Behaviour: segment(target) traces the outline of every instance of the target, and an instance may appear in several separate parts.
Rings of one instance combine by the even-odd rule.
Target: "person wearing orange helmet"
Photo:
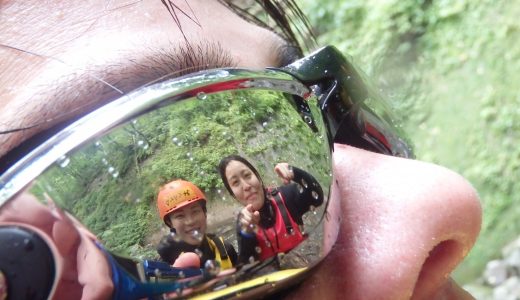
[[[175,261],[184,253],[197,253],[200,259],[198,267],[203,266],[206,261],[211,260],[219,262],[221,269],[228,269],[233,267],[237,261],[237,254],[233,246],[221,237],[206,233],[207,225],[207,218],[206,197],[202,191],[194,184],[188,181],[182,180],[174,180],[162,186],[159,191],[157,198],[157,205],[160,217],[170,229],[171,233],[164,237],[157,246],[157,250],[162,259],[169,264],[175,265]]]

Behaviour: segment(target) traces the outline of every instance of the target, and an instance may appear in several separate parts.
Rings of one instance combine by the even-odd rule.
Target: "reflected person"
[[[188,16],[179,13],[177,23],[161,1],[52,1],[43,5],[35,1],[11,0],[0,5],[3,18],[0,34],[2,65],[0,69],[0,132],[0,165],[6,168],[66,124],[133,89],[167,75],[191,73],[195,70],[217,67],[263,68],[284,66],[298,57],[298,39],[292,34],[275,34],[269,24],[262,26],[246,21],[219,1],[205,0],[171,0],[178,9],[189,12]],[[334,217],[341,217],[338,238],[331,251],[306,281],[295,288],[291,296],[302,299],[461,299],[470,297],[450,279],[450,275],[472,247],[479,233],[482,214],[480,203],[474,188],[461,176],[445,168],[432,164],[374,153],[347,145],[335,144],[333,155],[334,176],[331,197],[339,202]],[[107,269],[106,258],[83,233],[71,225],[63,224],[77,234],[55,230],[52,240],[58,245],[66,245],[60,253],[66,272],[58,276],[57,294],[77,298],[84,297],[101,299],[110,297],[113,287]],[[263,7],[254,12],[273,17],[281,32],[292,33],[290,25],[303,15],[292,15],[269,0],[257,0]],[[53,220],[54,214],[33,211],[32,220]],[[118,89],[111,88],[102,82],[114,83]],[[279,4],[296,3],[282,0]]]
[[[246,159],[237,155],[232,155],[221,159],[219,166],[219,172],[223,182],[229,193],[244,206],[239,213],[237,223],[237,237],[239,249],[239,262],[247,263],[252,256],[255,260],[264,260],[280,253],[286,253],[295,247],[305,239],[306,235],[303,230],[303,215],[314,207],[320,206],[323,202],[323,191],[317,180],[308,173],[287,163],[279,163],[273,168],[285,185],[273,188],[265,188],[262,179],[255,167]]]
[[[162,260],[172,265],[177,266],[176,261],[183,253],[196,253],[200,260],[197,264],[189,266],[199,267],[203,267],[208,260],[213,260],[218,262],[221,269],[228,269],[233,267],[237,261],[237,254],[234,248],[229,242],[225,241],[222,237],[206,233],[207,225],[207,218],[206,197],[202,191],[194,184],[190,182],[182,180],[174,180],[161,187],[157,197],[157,205],[160,217],[170,229],[171,233],[163,237],[158,246],[157,250]]]

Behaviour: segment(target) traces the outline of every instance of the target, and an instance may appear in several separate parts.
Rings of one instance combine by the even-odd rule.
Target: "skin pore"
[[[280,38],[268,31],[243,20],[214,0],[172,1],[190,17],[178,14],[184,36],[160,1],[52,1],[44,5],[36,1],[13,0],[1,2],[0,53],[0,132],[23,128],[31,128],[0,135],[0,156],[4,155],[27,139],[63,122],[73,119],[139,86],[158,78],[198,69],[225,66],[256,68],[278,66],[280,59],[279,51],[284,45]],[[341,217],[338,239],[331,252],[312,275],[287,296],[296,299],[462,299],[470,297],[450,279],[449,275],[471,248],[477,238],[481,221],[481,207],[475,190],[465,179],[447,169],[428,163],[377,154],[343,145],[334,145],[334,183],[331,197],[339,200],[332,217]],[[94,293],[99,281],[93,276],[87,280],[79,274],[76,280]],[[185,38],[191,42],[192,58],[186,60]],[[95,265],[103,267],[102,256],[98,255]],[[72,245],[67,251],[77,250],[78,245]],[[82,265],[94,266],[81,260]]]
[[[168,215],[169,220],[177,235],[185,242],[191,245],[197,246],[201,244],[202,238],[205,235],[207,223],[206,222],[207,216],[200,204],[200,202],[194,202],[174,211]]]

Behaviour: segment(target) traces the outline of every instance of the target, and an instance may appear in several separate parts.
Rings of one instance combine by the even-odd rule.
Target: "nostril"
[[[452,271],[465,253],[462,245],[460,242],[453,240],[445,240],[438,244],[430,251],[428,256],[423,264],[416,283],[413,296],[414,299],[425,299],[428,295],[428,291],[432,292],[438,289],[445,282]],[[419,291],[421,291],[419,296]]]

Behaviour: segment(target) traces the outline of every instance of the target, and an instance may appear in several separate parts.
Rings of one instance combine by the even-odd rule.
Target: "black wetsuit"
[[[184,252],[189,252],[202,253],[200,260],[200,266],[202,267],[207,260],[215,260],[215,252],[211,248],[207,238],[211,238],[215,244],[219,243],[222,244],[220,240],[214,234],[207,234],[206,238],[204,238],[200,246],[194,246],[182,241],[175,241],[170,234],[163,237],[157,247],[157,251],[162,260],[170,264],[173,264],[180,254]],[[228,255],[234,267],[237,262],[237,254],[233,246],[224,240],[223,246],[225,250],[224,254]],[[222,251],[220,251],[222,256]]]
[[[274,193],[280,192],[284,199],[288,212],[297,224],[303,225],[302,216],[309,211],[311,206],[317,207],[323,203],[323,191],[320,185],[314,177],[308,173],[296,167],[292,167],[294,175],[293,182],[289,184],[281,186],[270,191]],[[241,232],[241,227],[237,219],[237,236],[239,251],[239,257],[238,259],[240,263],[248,263],[251,256],[257,260],[259,256],[255,249],[258,245],[256,235],[252,234],[245,234]],[[259,210],[260,216],[259,226],[266,229],[274,226],[275,222],[272,205],[267,196],[268,191],[266,189],[266,198],[263,207]],[[313,190],[315,193],[313,196]]]

